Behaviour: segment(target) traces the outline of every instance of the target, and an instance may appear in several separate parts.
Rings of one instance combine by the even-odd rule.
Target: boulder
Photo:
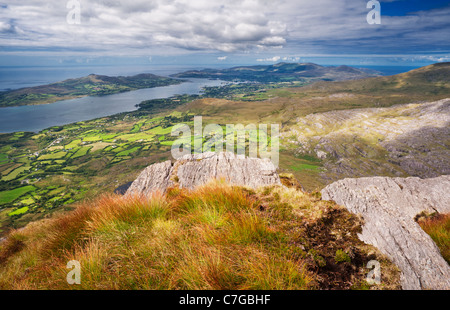
[[[233,185],[255,188],[268,185],[281,185],[280,179],[273,164],[269,159],[249,158],[245,156],[226,152],[220,153],[209,152],[205,153],[192,155],[187,155],[181,158],[173,164],[169,161],[152,165],[146,168],[131,185],[125,195],[135,194],[142,195],[147,195],[156,191],[165,192],[169,187],[176,186],[185,189],[191,190],[198,186],[206,183],[212,179],[223,179]]]

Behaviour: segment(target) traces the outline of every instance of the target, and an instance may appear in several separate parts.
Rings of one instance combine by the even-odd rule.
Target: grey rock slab
[[[245,156],[226,152],[220,153],[208,152],[200,154],[183,156],[173,164],[169,161],[162,163],[152,165],[146,168],[131,185],[126,194],[141,194],[145,195],[157,191],[165,192],[171,186],[177,185],[181,188],[189,189],[193,189],[198,186],[206,183],[212,179],[223,179],[233,185],[244,186],[252,188],[256,188],[268,185],[281,185],[280,179],[273,164],[269,159],[249,158]]]
[[[410,290],[427,289],[450,289],[450,267],[431,238],[421,228],[413,218],[424,211],[431,213],[436,212],[443,213],[450,213],[450,175],[430,179],[410,178],[397,178],[377,177],[340,180],[328,186],[322,190],[322,199],[331,200],[346,207],[350,212],[361,215],[364,219],[363,231],[358,237],[363,241],[376,247],[393,261],[401,270],[401,280],[402,288]]]
[[[157,191],[164,192],[168,188],[170,181],[170,174],[172,169],[172,165],[171,161],[166,161],[166,162],[154,164],[146,168],[131,185],[127,191],[125,195],[136,194],[140,194],[144,195],[149,194]]]

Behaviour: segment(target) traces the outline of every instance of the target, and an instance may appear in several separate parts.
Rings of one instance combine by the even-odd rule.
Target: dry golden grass
[[[422,228],[434,241],[439,248],[444,259],[450,264],[450,214],[441,215],[435,216],[421,220],[419,220],[419,223]]]
[[[328,270],[318,270],[316,260],[321,254],[324,261],[334,264],[334,253],[348,245],[360,248],[353,263],[347,263],[337,266],[344,270],[342,282],[336,281],[336,275],[332,275],[336,288],[350,287],[347,282],[360,283],[363,278],[362,270],[364,262],[370,258],[362,252],[362,247],[355,237],[354,227],[359,222],[337,206],[295,189],[267,188],[257,192],[216,181],[192,191],[184,191],[174,187],[166,195],[156,194],[150,197],[123,197],[108,195],[81,204],[76,210],[56,218],[34,223],[22,230],[12,232],[0,246],[0,289],[130,289],[173,290],[185,289],[202,290],[233,290],[238,289],[291,290],[321,288],[323,279],[328,279]],[[330,231],[325,233],[323,238],[328,238],[329,245],[325,245],[326,251],[321,252],[320,238],[310,237],[308,225],[319,225],[329,210],[334,210],[332,222],[337,219],[340,224],[351,223],[348,236],[334,240]],[[65,265],[72,260],[80,261],[81,268],[81,284],[71,286],[66,282],[68,270]],[[322,225],[320,229],[326,231],[326,227]]]

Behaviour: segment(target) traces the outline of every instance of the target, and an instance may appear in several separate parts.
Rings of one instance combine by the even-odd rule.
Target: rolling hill
[[[71,79],[51,84],[8,91],[0,92],[0,107],[28,105],[32,105],[50,103],[63,100],[86,96],[99,96],[106,95],[146,88],[158,87],[181,83],[181,81],[151,74],[143,74],[127,77],[122,76],[116,77],[112,77],[92,74],[86,77]]]
[[[311,63],[279,63],[274,65],[244,66],[221,70],[211,69],[189,71],[173,75],[174,77],[183,78],[206,78],[219,79],[229,81],[248,81],[265,83],[274,82],[288,82],[297,81],[308,82],[320,80],[332,81],[363,78],[380,75],[379,72],[373,71],[366,69],[360,69],[347,66],[327,67]]]

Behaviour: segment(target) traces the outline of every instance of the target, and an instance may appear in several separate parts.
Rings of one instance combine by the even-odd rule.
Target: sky
[[[450,61],[450,1],[396,0],[380,1],[380,24],[368,24],[367,17],[377,1],[359,0],[134,0],[46,0],[18,0],[0,1],[0,66],[107,65],[148,64],[197,65],[268,64],[279,62],[315,62],[321,64],[341,64],[367,66],[385,65],[419,66],[438,62]]]

